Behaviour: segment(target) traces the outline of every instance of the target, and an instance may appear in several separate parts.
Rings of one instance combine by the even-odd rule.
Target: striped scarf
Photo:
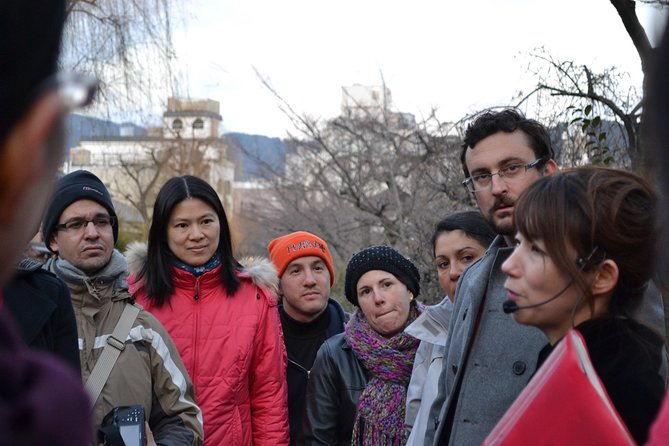
[[[344,329],[344,338],[351,347],[357,358],[369,372],[370,379],[358,402],[351,445],[376,446],[387,445],[398,446],[406,442],[404,425],[407,387],[410,379],[415,355],[420,341],[402,331],[388,340],[371,328],[360,309],[357,309]],[[408,325],[419,315],[422,309],[412,304],[408,321]]]
[[[217,251],[208,262],[200,266],[193,266],[186,263],[180,260],[175,257],[173,259],[173,264],[178,268],[191,273],[196,277],[200,276],[206,272],[212,270],[221,265],[221,259],[220,255]]]

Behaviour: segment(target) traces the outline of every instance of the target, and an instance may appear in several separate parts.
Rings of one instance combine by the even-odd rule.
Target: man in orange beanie
[[[296,444],[304,404],[307,379],[319,348],[326,339],[341,332],[348,317],[338,302],[330,298],[330,290],[335,281],[334,264],[327,243],[315,235],[308,232],[298,231],[272,240],[268,246],[270,258],[276,267],[280,280],[279,289],[282,302],[279,309],[285,344],[289,362],[287,372],[289,417],[291,445]]]

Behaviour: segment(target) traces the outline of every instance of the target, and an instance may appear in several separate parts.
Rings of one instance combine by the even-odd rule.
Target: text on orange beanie
[[[270,259],[277,268],[279,278],[281,278],[287,267],[292,261],[298,258],[308,256],[316,256],[321,258],[325,263],[330,275],[330,284],[333,285],[335,280],[334,266],[332,257],[329,249],[327,243],[315,235],[305,231],[298,231],[274,239],[269,243],[268,248]]]

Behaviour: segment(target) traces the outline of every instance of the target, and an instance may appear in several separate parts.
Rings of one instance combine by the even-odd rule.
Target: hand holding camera
[[[104,446],[156,446],[151,430],[145,419],[143,406],[139,405],[123,406],[113,408],[104,418],[98,433],[100,444]]]

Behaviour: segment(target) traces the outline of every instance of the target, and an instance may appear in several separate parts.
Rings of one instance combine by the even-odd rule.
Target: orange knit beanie
[[[308,256],[316,256],[321,258],[325,263],[330,275],[330,284],[333,285],[335,280],[334,266],[332,257],[329,249],[327,243],[315,235],[304,231],[298,231],[274,239],[269,243],[268,248],[270,259],[274,264],[278,271],[278,276],[281,278],[287,267],[292,261],[298,258]]]

